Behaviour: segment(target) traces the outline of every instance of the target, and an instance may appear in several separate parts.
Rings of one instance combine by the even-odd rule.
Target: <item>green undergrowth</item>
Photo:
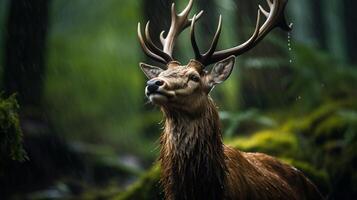
[[[298,138],[294,135],[287,132],[283,132],[279,130],[263,130],[265,131],[260,131],[256,133],[251,136],[239,137],[231,141],[225,142],[230,146],[232,146],[243,151],[250,152],[263,152],[273,156],[288,157],[298,157],[297,153],[299,148],[298,143]]]

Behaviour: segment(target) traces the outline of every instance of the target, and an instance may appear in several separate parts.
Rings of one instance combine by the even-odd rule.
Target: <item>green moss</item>
[[[156,164],[135,183],[127,189],[127,191],[118,196],[115,200],[148,200],[163,199],[162,192],[159,182],[160,176],[160,168],[158,164]]]
[[[346,111],[340,110],[335,113],[335,114],[328,117],[326,119],[316,126],[315,133],[315,137],[321,139],[319,140],[335,139],[344,138],[343,134],[350,128],[354,128],[356,131],[357,117],[357,113],[353,111]]]
[[[238,138],[233,141],[228,143],[235,148],[245,151],[250,152],[261,152],[266,153],[270,155],[285,157],[289,157],[296,156],[298,149],[298,141],[297,137],[293,134],[287,132],[283,132],[279,130],[266,130],[264,131],[260,131],[249,137],[242,137]]]
[[[350,109],[354,110],[357,109],[357,106],[355,102],[357,101],[356,99],[346,99],[348,100],[340,101],[332,101],[324,104],[319,107],[308,114],[304,114],[303,116],[299,116],[289,117],[288,118],[281,126],[282,130],[286,131],[303,133],[308,135],[313,134],[315,129],[317,125],[324,121],[324,120],[330,116],[334,115],[341,110],[346,109]]]
[[[23,148],[22,143],[22,132],[19,124],[19,120],[18,111],[19,107],[15,98],[15,94],[7,99],[0,99],[0,151],[1,159],[10,159],[19,161],[23,161],[27,159],[26,153]],[[1,163],[4,160],[0,160]]]

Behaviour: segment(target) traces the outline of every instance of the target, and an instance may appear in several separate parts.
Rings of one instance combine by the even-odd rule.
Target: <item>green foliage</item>
[[[0,162],[4,162],[4,160],[9,158],[13,160],[22,161],[26,160],[27,156],[25,151],[22,145],[22,132],[19,124],[19,120],[18,111],[19,107],[16,100],[15,95],[13,95],[6,99],[1,98],[0,101],[0,155],[1,157]]]
[[[220,118],[223,122],[224,124],[227,128],[224,132],[224,136],[231,139],[234,134],[234,133],[245,134],[249,134],[263,128],[272,128],[277,126],[276,122],[271,118],[262,114],[258,110],[252,109],[253,110],[249,110],[235,113],[233,112],[228,112],[224,111],[219,113],[220,114]]]
[[[292,46],[294,46],[294,50],[291,55],[295,59],[291,66],[290,66],[293,72],[291,85],[287,94],[291,96],[296,96],[296,100],[306,107],[300,106],[304,109],[310,109],[315,106],[328,99],[343,99],[352,95],[355,94],[355,86],[357,83],[357,70],[355,70],[354,66],[346,66],[341,64],[330,55],[322,51],[302,44],[297,43]]]

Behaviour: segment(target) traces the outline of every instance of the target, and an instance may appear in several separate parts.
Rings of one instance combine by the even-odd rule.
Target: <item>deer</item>
[[[253,34],[245,43],[225,50],[216,51],[222,27],[222,17],[220,16],[216,33],[207,52],[201,53],[196,40],[195,31],[195,24],[201,18],[203,10],[189,18],[189,14],[193,6],[193,0],[189,0],[187,7],[178,15],[173,2],[171,9],[171,24],[167,35],[163,30],[159,37],[162,45],[162,49],[153,43],[150,33],[150,21],[146,23],[144,35],[139,21],[137,30],[140,45],[146,55],[162,65],[157,66],[140,63],[140,67],[149,80],[145,89],[145,94],[149,101],[161,108],[164,118],[164,125],[163,132],[160,137],[160,155],[158,159],[161,166],[161,182],[165,198],[169,200],[243,200],[247,199],[268,200],[313,200],[324,199],[316,187],[302,172],[287,164],[282,163],[275,158],[262,153],[248,153],[237,150],[223,144],[222,137],[222,130],[216,105],[209,94],[215,86],[225,81],[230,75],[233,69],[236,57],[252,49],[276,27],[286,31],[292,30],[292,24],[288,24],[284,15],[287,0],[266,0],[270,11],[267,11],[259,4],[256,24]],[[190,26],[190,38],[195,57],[184,66],[172,56],[176,39],[180,33]],[[261,25],[261,15],[265,15],[266,21]],[[211,70],[207,70],[207,66],[214,64]]]

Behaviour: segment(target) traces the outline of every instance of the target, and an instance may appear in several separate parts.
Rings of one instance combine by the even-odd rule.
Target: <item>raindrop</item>
[[[290,59],[289,57],[289,63],[293,63],[292,54],[291,53],[292,49],[291,38],[291,32],[288,32],[288,37],[287,35],[288,39],[288,45],[287,43],[288,47],[289,55]]]

